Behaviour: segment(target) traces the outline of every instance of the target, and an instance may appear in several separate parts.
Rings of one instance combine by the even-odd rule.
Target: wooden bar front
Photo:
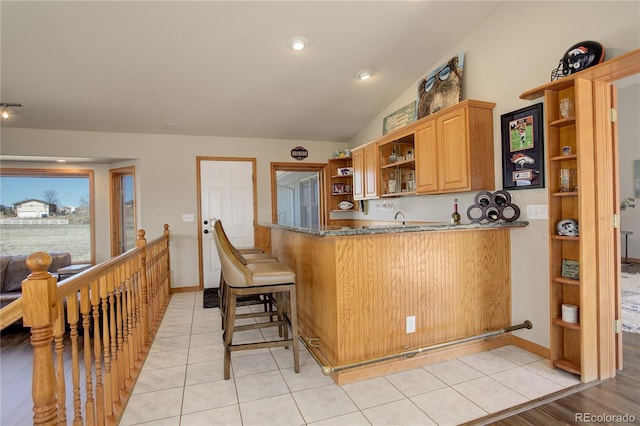
[[[324,237],[275,227],[271,231],[271,251],[282,262],[293,268],[297,275],[298,313],[301,336],[319,346],[313,349],[317,356],[331,366],[343,365],[462,338],[511,326],[510,228],[389,233]],[[406,324],[408,316],[415,316],[416,332],[407,333]],[[338,381],[339,374],[333,377]]]

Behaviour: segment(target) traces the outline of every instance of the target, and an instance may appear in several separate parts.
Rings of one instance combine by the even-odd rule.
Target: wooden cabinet
[[[355,200],[378,198],[378,156],[376,143],[369,143],[369,144],[353,149],[352,154],[354,174],[353,179],[353,194]]]
[[[547,167],[549,178],[549,241],[551,345],[551,360],[554,366],[579,375],[585,382],[597,378],[597,254],[594,248],[596,223],[594,208],[587,200],[593,199],[596,190],[593,178],[594,170],[594,140],[592,108],[592,88],[591,81],[576,79],[571,84],[545,90],[545,111],[547,131]],[[572,219],[578,222],[579,235],[563,235],[558,228],[558,223],[566,219]],[[578,312],[577,322],[567,322],[562,313],[563,304],[577,306]],[[560,103],[572,103],[573,114],[561,115]],[[577,275],[568,273],[567,264],[577,262]]]
[[[481,190],[494,190],[495,184],[493,146],[493,109],[496,104],[485,102],[468,100],[417,121],[415,147],[417,162],[416,161],[417,194],[457,192]]]
[[[390,196],[415,195],[416,189],[415,166],[415,148],[414,144],[415,134],[413,128],[409,128],[406,132],[402,132],[392,139],[387,140],[378,144],[379,162],[380,191],[381,197]]]
[[[335,159],[330,159],[327,166],[328,174],[328,185],[326,189],[327,197],[326,206],[327,204],[328,213],[338,211],[349,211],[354,210],[355,206],[353,194],[353,182],[354,176],[352,158],[339,158]],[[353,205],[349,208],[340,208],[342,202],[347,202]],[[327,213],[327,218],[330,216]]]

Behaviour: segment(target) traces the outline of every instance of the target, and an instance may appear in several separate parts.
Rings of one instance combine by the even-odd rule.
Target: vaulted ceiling
[[[3,126],[46,129],[273,138],[336,141],[346,141],[435,65],[454,46],[503,2],[497,1],[79,1],[5,1],[0,2],[1,29],[0,102],[23,104]],[[304,51],[294,51],[287,46],[290,38],[297,35],[307,37],[308,45]],[[357,71],[370,68],[375,73],[369,81],[356,80]]]

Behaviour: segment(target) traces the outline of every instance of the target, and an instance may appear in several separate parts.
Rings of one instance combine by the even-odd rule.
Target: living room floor
[[[158,425],[304,425],[308,424],[355,425],[450,425],[463,423],[525,404],[549,394],[579,385],[578,377],[550,367],[547,360],[514,346],[508,346],[386,376],[340,386],[336,385],[331,378],[323,375],[320,368],[304,347],[300,344],[300,374],[294,373],[291,349],[275,348],[232,353],[232,376],[230,380],[223,380],[223,349],[219,310],[215,308],[202,309],[202,292],[174,294],[121,421],[121,425],[153,424]],[[277,328],[237,332],[233,342],[262,340]]]

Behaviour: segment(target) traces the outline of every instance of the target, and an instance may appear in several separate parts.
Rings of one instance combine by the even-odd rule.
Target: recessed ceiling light
[[[367,80],[371,78],[373,74],[373,71],[368,69],[364,70],[362,70],[357,73],[357,78],[360,80]]]
[[[57,159],[56,162],[62,163],[66,163],[66,160],[64,159]]]
[[[289,41],[289,46],[293,49],[298,51],[304,49],[308,43],[307,39],[305,37],[299,36],[293,36]]]

